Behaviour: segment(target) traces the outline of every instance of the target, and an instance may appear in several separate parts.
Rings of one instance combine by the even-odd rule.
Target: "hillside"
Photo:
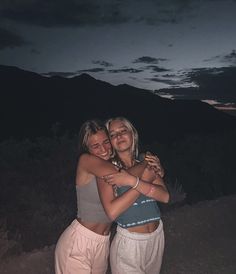
[[[1,128],[0,141],[10,137],[19,138],[32,137],[49,135],[53,132],[59,133],[67,131],[77,133],[81,123],[90,118],[95,118],[106,119],[113,116],[125,116],[131,120],[135,125],[140,133],[141,139],[144,143],[158,141],[166,142],[175,140],[182,137],[187,134],[222,132],[236,128],[236,118],[219,111],[207,104],[196,100],[171,100],[160,97],[149,91],[140,89],[127,85],[122,85],[114,86],[103,81],[97,80],[86,74],[79,75],[73,78],[65,78],[56,76],[52,77],[47,77],[31,72],[22,70],[14,67],[0,66],[0,80],[4,88],[1,92],[0,108],[1,110]]]

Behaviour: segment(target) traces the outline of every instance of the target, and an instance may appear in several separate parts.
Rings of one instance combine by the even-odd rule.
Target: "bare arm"
[[[81,177],[84,178],[89,174],[91,174],[99,178],[103,177],[105,175],[116,173],[118,172],[116,167],[111,163],[96,156],[89,154],[84,154],[82,155],[81,155],[77,166],[76,177],[76,184],[80,184],[77,182],[81,181]],[[147,161],[144,161],[129,169],[129,173],[135,176],[137,176],[141,177],[147,165]]]
[[[119,197],[115,197],[112,185],[105,183],[104,180],[100,179],[97,178],[98,192],[99,190],[100,199],[103,205],[105,211],[107,215],[112,221],[116,219],[119,215],[129,208],[136,200],[139,196],[141,194],[137,191],[132,189],[132,188],[124,193],[120,196]]]
[[[76,177],[76,182],[78,185],[80,181],[85,178],[86,181],[88,174],[91,174],[97,177],[98,183],[98,189],[100,196],[101,201],[109,218],[112,220],[116,219],[120,214],[133,204],[140,194],[139,192],[132,189],[128,191],[119,197],[115,197],[114,195],[112,186],[105,183],[101,178],[108,175],[119,173],[113,164],[109,162],[92,155],[88,154],[83,154],[80,158],[78,163]],[[133,176],[140,176],[140,178],[144,172],[145,174],[145,169],[147,165],[146,160],[140,163],[129,169],[129,172],[133,174]],[[132,174],[126,173],[130,176]]]
[[[76,185],[81,186],[86,184],[90,182],[92,177],[95,176],[95,177],[99,177],[113,173],[117,172],[117,170],[114,165],[113,165],[107,161],[104,160],[95,156],[88,154],[84,154],[82,155],[81,155],[77,164],[76,174],[76,178],[75,179]]]
[[[154,170],[145,169],[142,179],[136,189],[132,188],[137,182],[137,176],[134,176],[123,170],[115,174],[111,174],[103,177],[103,178],[97,179],[100,198],[106,213],[111,220],[114,220],[134,203],[141,193],[160,201],[165,202],[169,199],[169,195],[166,189],[163,181],[159,175],[158,180]],[[131,186],[131,189],[130,189],[118,197],[115,197],[112,185],[122,186],[127,185]],[[153,182],[149,184],[147,181]],[[149,191],[149,195],[146,195]]]
[[[122,171],[116,174],[111,174],[104,177],[104,179],[106,183],[111,185],[116,184],[117,186],[121,186],[125,184],[125,185],[129,185],[130,187],[135,188],[136,191],[156,200],[161,202],[166,203],[169,201],[169,194],[167,189],[163,180],[159,175],[155,175],[155,179],[151,183],[146,180],[146,178],[149,178],[150,174],[148,173],[154,173],[154,171],[152,170],[145,170],[145,172],[142,179],[126,173],[125,171]]]

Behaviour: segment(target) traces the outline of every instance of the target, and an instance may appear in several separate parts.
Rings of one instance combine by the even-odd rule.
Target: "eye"
[[[99,145],[94,145],[90,147],[93,149],[98,149],[99,147]]]
[[[113,133],[111,135],[110,133],[110,138],[113,139],[117,136],[115,135],[117,134]]]
[[[129,132],[128,131],[127,129],[123,129],[121,132],[121,134],[125,134]]]

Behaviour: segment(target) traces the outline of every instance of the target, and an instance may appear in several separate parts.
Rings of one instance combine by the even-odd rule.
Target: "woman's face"
[[[119,120],[115,120],[111,122],[109,126],[109,133],[111,141],[111,143],[114,149],[118,152],[122,152],[127,150],[131,150],[132,145],[133,141],[132,138],[132,134],[131,132],[123,122]]]
[[[90,153],[105,160],[109,160],[112,153],[112,151],[111,144],[107,135],[105,131],[104,130],[100,130],[95,134],[91,135],[88,139],[87,145]]]

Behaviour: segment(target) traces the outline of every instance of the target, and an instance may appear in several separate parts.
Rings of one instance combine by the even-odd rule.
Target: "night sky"
[[[197,99],[206,101],[220,108],[236,110],[236,92],[233,86],[236,68],[236,0],[230,0],[85,0],[0,0],[0,64],[13,66],[50,76],[55,74],[67,77],[71,77],[85,72],[98,79],[106,81],[115,85],[125,83],[141,88],[156,90],[166,88],[182,87],[189,88],[177,93],[171,90],[158,93],[162,96],[170,98],[178,98]],[[201,84],[211,88],[197,91],[190,88],[197,87]]]

